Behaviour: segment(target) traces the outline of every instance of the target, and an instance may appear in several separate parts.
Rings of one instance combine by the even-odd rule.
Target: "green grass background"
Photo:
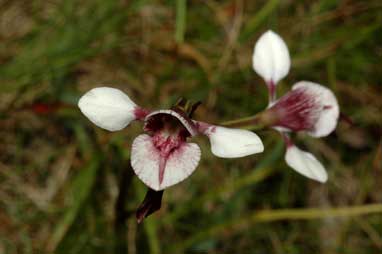
[[[0,0],[0,253],[271,253],[382,253],[382,247],[382,80],[382,2],[378,0],[363,1],[307,0],[245,0],[179,0],[175,1],[119,0]],[[122,180],[130,177],[129,156],[132,139],[142,131],[142,125],[136,122],[121,132],[109,133],[93,125],[81,114],[76,105],[79,97],[94,86],[107,85],[122,89],[139,105],[154,109],[170,107],[180,96],[203,102],[195,114],[196,119],[215,123],[251,115],[265,108],[267,103],[267,92],[262,80],[252,71],[251,60],[254,43],[268,28],[278,32],[288,44],[292,58],[292,67],[289,75],[279,84],[278,93],[283,94],[298,80],[310,80],[330,87],[337,96],[342,112],[352,118],[354,125],[341,120],[335,133],[323,139],[313,139],[302,134],[294,137],[299,145],[315,154],[328,170],[330,180],[324,185],[304,178],[287,167],[283,159],[285,149],[278,134],[271,130],[258,131],[265,144],[265,153],[240,159],[218,159],[209,152],[208,140],[202,137],[195,139],[203,151],[201,163],[193,175],[185,181],[165,191],[161,210],[138,225],[133,213],[145,195],[146,188],[135,176],[127,183]],[[46,114],[38,114],[32,110],[36,103],[59,105]]]

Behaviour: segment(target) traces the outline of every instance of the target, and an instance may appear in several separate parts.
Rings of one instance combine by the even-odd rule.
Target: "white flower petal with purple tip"
[[[136,119],[135,110],[137,109],[137,105],[124,93],[118,89],[107,87],[98,87],[89,91],[80,98],[78,105],[82,113],[91,121],[98,126],[110,131],[117,131],[126,127],[131,121]]]
[[[301,150],[294,145],[289,145],[287,149],[285,157],[286,163],[292,168],[299,173],[309,178],[323,183],[327,181],[328,177],[326,171],[320,162],[310,153]]]
[[[246,130],[227,128],[219,126],[209,126],[203,133],[208,136],[211,144],[211,150],[213,154],[219,157],[226,158],[237,158],[242,157],[253,154],[263,152],[264,148],[263,144],[260,138],[254,133],[250,131]]]
[[[272,83],[275,85],[283,78],[288,74],[290,68],[291,62],[289,52],[287,46],[281,37],[277,34],[270,30],[262,35],[257,42],[254,49],[253,58],[253,67],[256,72],[265,80],[268,85]]]
[[[182,181],[192,174],[192,173],[196,168],[200,159],[201,153],[198,145],[191,143],[184,143],[173,151],[167,158],[163,157],[158,149],[153,145],[152,137],[146,134],[142,134],[135,139],[132,146],[131,155],[131,164],[134,171],[140,180],[152,189],[159,191],[176,184]],[[160,174],[161,167],[163,167],[163,174],[161,178]]]
[[[339,116],[339,106],[336,98],[332,91],[325,87],[321,85],[312,82],[304,81],[300,81],[293,86],[291,90],[300,89],[304,89],[308,91],[319,103],[320,107],[318,114],[317,119],[312,129],[307,132],[310,135],[314,137],[321,137],[329,135],[332,131],[336,128]]]

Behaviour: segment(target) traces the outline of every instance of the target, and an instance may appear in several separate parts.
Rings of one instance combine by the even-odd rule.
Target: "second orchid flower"
[[[267,109],[261,113],[262,117],[267,119],[271,126],[280,132],[284,139],[287,147],[285,158],[287,164],[292,168],[301,174],[309,178],[322,182],[327,181],[328,176],[323,166],[311,153],[303,151],[294,145],[289,135],[290,132],[297,132],[302,131],[313,137],[323,137],[329,135],[336,128],[339,116],[339,106],[336,98],[332,91],[321,85],[307,81],[301,81],[292,86],[292,90],[278,99],[276,95],[276,87],[279,81],[285,77],[289,71],[291,63],[289,52],[284,40],[277,34],[272,31],[268,31],[260,37],[255,46],[253,57],[253,68],[265,81],[268,88],[269,96],[269,104]]]

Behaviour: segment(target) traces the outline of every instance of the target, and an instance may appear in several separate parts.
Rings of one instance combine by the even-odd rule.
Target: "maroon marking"
[[[269,102],[272,102],[276,100],[276,86],[273,80],[271,80],[267,83],[269,94]]]
[[[332,108],[332,106],[330,105],[325,105],[323,108],[323,110],[328,110]]]
[[[150,111],[143,108],[137,107],[134,110],[134,114],[137,120],[144,120],[146,116],[150,113]]]
[[[138,208],[136,212],[136,216],[138,223],[140,223],[147,217],[151,214],[157,211],[161,208],[161,204],[164,191],[155,191],[151,189],[148,189],[144,199]]]
[[[282,136],[285,143],[287,147],[288,148],[293,147],[291,146],[295,146],[294,145],[290,138],[288,134],[284,133],[281,133]]]
[[[162,184],[165,171],[166,163],[167,163],[167,159],[168,158],[160,156],[162,157],[160,157],[159,166],[159,185],[161,185]]]
[[[163,133],[164,128],[161,131],[157,131],[152,138],[153,145],[158,149],[160,155],[159,168],[158,176],[159,180],[159,184],[162,184],[164,177],[165,170],[167,161],[170,155],[172,155],[175,151],[181,147],[184,142],[185,144],[185,139],[182,135],[181,132],[176,133],[172,135],[168,135],[168,133]]]
[[[206,132],[209,127],[213,126],[213,125],[203,122],[197,121],[196,123],[195,121],[195,126],[199,134],[200,133],[205,135],[209,135]],[[216,128],[217,127],[213,128],[216,129]]]
[[[278,126],[287,128],[293,131],[312,130],[319,117],[320,113],[322,109],[321,105],[314,94],[310,93],[307,89],[303,88],[298,88],[289,92],[280,98],[273,106],[268,109],[272,113],[276,115],[277,120],[274,126]]]
[[[172,133],[182,133],[182,136],[185,138],[192,136],[192,135],[178,118],[170,114],[166,113],[159,113],[151,116],[147,118],[144,126],[144,130],[147,132],[152,133],[159,132],[163,130],[167,130]],[[194,123],[192,123],[192,128],[196,130]]]

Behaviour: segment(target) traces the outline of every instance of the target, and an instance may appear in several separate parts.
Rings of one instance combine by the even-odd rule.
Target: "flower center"
[[[144,130],[149,133],[150,137],[151,135],[153,144],[158,151],[160,155],[159,170],[159,182],[162,183],[167,160],[172,153],[176,150],[180,148],[186,141],[187,137],[193,136],[191,132],[195,127],[189,124],[190,122],[192,125],[192,121],[182,116],[181,114],[171,110],[162,110],[164,111],[155,112],[148,116],[145,123]]]
[[[153,134],[152,141],[154,145],[160,152],[161,156],[166,157],[175,149],[179,147],[184,141],[185,143],[185,137],[184,137],[178,132],[168,132],[168,130],[164,129],[160,131]]]

